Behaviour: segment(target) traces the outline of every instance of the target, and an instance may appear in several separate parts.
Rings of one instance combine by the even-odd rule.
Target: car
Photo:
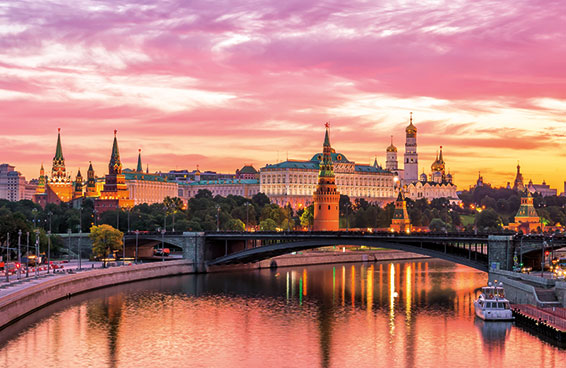
[[[170,252],[170,249],[168,248],[158,248],[153,250],[155,251],[153,252],[154,256],[158,256],[160,257],[164,256],[165,257],[169,256]]]

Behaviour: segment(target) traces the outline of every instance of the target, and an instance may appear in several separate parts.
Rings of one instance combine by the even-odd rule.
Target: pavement
[[[0,272],[0,298],[19,291],[31,286],[39,284],[57,277],[64,277],[70,274],[75,274],[79,272],[87,272],[94,269],[99,269],[103,267],[103,262],[95,262],[85,259],[80,262],[81,269],[79,271],[79,263],[77,259],[69,261],[64,260],[60,261],[53,261],[53,265],[58,267],[54,269],[50,269],[48,274],[46,265],[40,266],[40,271],[36,273],[30,266],[28,278],[26,275],[25,268],[23,268],[19,280],[16,274],[10,275],[8,283],[6,280],[5,272]]]

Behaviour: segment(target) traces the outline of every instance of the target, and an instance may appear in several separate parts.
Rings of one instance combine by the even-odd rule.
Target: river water
[[[566,367],[566,351],[549,344],[510,323],[486,323],[474,318],[473,302],[478,288],[486,283],[487,275],[469,268],[438,260],[328,265],[171,277],[117,286],[79,295],[44,308],[0,333],[0,367],[145,367],[433,367]]]

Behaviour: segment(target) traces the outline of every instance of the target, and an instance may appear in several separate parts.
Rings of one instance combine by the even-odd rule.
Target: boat
[[[478,298],[474,303],[475,312],[476,316],[486,321],[509,321],[514,320],[509,302],[505,297],[504,290],[501,282],[498,286],[495,286],[489,281],[488,286],[482,287],[481,292]]]

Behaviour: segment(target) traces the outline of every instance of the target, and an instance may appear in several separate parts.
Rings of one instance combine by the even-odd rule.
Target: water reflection
[[[486,275],[465,267],[439,261],[422,261],[318,266],[234,273],[187,276],[147,281],[89,293],[51,306],[3,331],[0,341],[0,366],[12,366],[10,357],[19,357],[30,366],[64,367],[75,361],[86,367],[193,366],[213,367],[284,366],[294,367],[317,366],[326,367],[364,366],[414,367],[441,363],[448,366],[476,365],[493,366],[538,366],[540,357],[544,356],[545,365],[558,366],[565,353],[514,327],[510,324],[493,324],[474,319],[473,308],[474,290],[486,282]]]

